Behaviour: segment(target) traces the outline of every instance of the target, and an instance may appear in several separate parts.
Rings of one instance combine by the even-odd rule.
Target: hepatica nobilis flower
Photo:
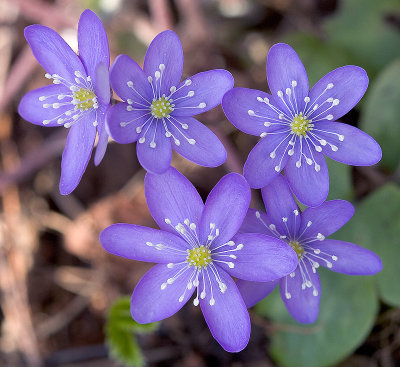
[[[352,243],[326,238],[344,225],[353,216],[354,208],[349,202],[342,200],[327,201],[318,207],[308,208],[301,213],[292,195],[287,181],[282,175],[278,175],[271,184],[262,189],[262,195],[267,214],[250,208],[240,231],[266,234],[283,240],[293,248],[297,255],[298,263],[296,270],[278,281],[264,283],[239,280],[238,285],[247,306],[251,307],[270,293],[279,281],[281,297],[292,317],[301,323],[313,323],[318,316],[321,292],[319,276],[317,270],[321,265],[333,271],[350,275],[372,275],[382,270],[382,264],[380,258],[372,252]]]
[[[270,48],[267,59],[267,80],[272,95],[256,90],[241,88],[234,88],[223,97],[222,106],[227,117],[236,127],[246,133],[258,136],[262,138],[250,153],[244,167],[244,175],[252,188],[260,188],[269,184],[283,169],[293,192],[301,202],[309,206],[317,206],[326,199],[329,189],[329,177],[324,155],[342,163],[359,166],[373,165],[381,159],[381,150],[377,142],[368,135],[356,128],[336,121],[356,105],[367,89],[368,79],[366,72],[360,67],[348,65],[334,70],[326,75],[310,90],[305,69],[297,54],[288,44],[277,44]]]
[[[20,102],[18,111],[23,118],[34,124],[48,127],[63,126],[70,129],[62,157],[60,188],[61,194],[68,194],[74,190],[79,183],[89,161],[97,133],[99,138],[94,160],[96,166],[100,163],[105,153],[108,137],[105,127],[105,115],[110,103],[110,91],[108,70],[110,61],[108,41],[104,27],[99,18],[91,10],[85,10],[80,17],[78,32],[79,56],[71,49],[58,33],[47,27],[40,25],[28,26],[25,30],[25,36],[37,60],[46,71],[45,77],[53,81],[53,85],[46,86],[32,91],[25,95]]]
[[[139,323],[148,323],[164,319],[174,314],[196,293],[193,302],[195,306],[200,305],[206,321],[214,337],[225,350],[232,352],[240,351],[247,345],[250,332],[250,324],[248,312],[236,285],[231,276],[247,280],[262,281],[272,281],[292,272],[298,263],[295,252],[281,240],[262,234],[249,233],[236,234],[246,214],[250,200],[250,189],[243,176],[233,173],[224,176],[211,191],[205,204],[192,184],[180,173],[172,167],[162,174],[147,173],[145,180],[145,193],[148,206],[151,214],[161,229],[159,230],[128,224],[115,224],[105,229],[100,235],[100,242],[108,252],[131,259],[159,263],[149,270],[139,282],[132,295],[131,310],[132,317]]]
[[[182,156],[200,165],[214,167],[223,163],[226,159],[226,152],[220,141],[211,131],[192,116],[209,110],[220,104],[224,93],[233,87],[233,76],[225,70],[213,70],[199,73],[181,82],[183,63],[182,45],[177,35],[172,31],[164,31],[153,40],[147,51],[142,70],[137,63],[126,55],[119,55],[111,68],[110,77],[112,88],[125,102],[112,107],[109,113],[107,123],[111,137],[119,143],[128,143],[137,142],[137,154],[140,164],[147,170],[154,173],[164,173],[170,165],[173,148]]]

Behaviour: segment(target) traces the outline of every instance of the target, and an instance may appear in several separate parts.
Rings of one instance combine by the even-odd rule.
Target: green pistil
[[[174,109],[172,106],[170,101],[165,97],[162,97],[157,100],[154,100],[151,105],[151,112],[154,117],[158,119],[169,116],[169,115]]]

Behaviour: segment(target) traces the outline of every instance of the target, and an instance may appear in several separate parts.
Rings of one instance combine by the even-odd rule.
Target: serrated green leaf
[[[395,170],[400,160],[400,99],[400,85],[399,81],[400,69],[400,59],[398,59],[381,72],[373,82],[367,95],[361,117],[361,129],[375,138],[382,147],[383,154],[381,164],[393,171]]]
[[[351,53],[355,61],[354,63],[363,67],[367,70],[370,76],[382,68],[392,60],[400,56],[400,35],[395,26],[388,21],[388,15],[400,14],[400,0],[342,0],[336,13],[327,20],[324,27],[331,44],[339,46]]]
[[[354,217],[345,227],[335,234],[335,238],[346,240],[367,248],[379,255],[383,263],[383,270],[374,277],[377,283],[380,295],[383,301],[393,306],[400,306],[400,268],[399,264],[400,254],[400,187],[393,183],[389,183],[379,189],[362,201],[356,209]]]
[[[316,323],[312,325],[304,325],[296,323],[287,312],[277,289],[256,307],[257,312],[271,318],[274,322],[274,331],[270,336],[271,340],[270,353],[279,364],[285,367],[296,367],[300,366],[315,367],[330,366],[342,360],[359,346],[369,332],[373,325],[378,308],[377,296],[372,277],[351,277],[346,275],[334,273],[325,269],[319,269],[322,291],[319,317]]]
[[[124,363],[126,366],[141,367],[145,365],[145,361],[142,353],[134,335],[137,334],[150,332],[156,329],[159,323],[143,324],[139,324],[132,319],[130,312],[130,297],[120,297],[110,308],[105,328],[106,342],[109,346],[110,354],[113,358]]]

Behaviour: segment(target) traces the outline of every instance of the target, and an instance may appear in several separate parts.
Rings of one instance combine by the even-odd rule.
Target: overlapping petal
[[[232,239],[236,246],[226,245],[213,252],[213,260],[230,275],[240,279],[264,282],[276,280],[287,275],[295,270],[298,262],[296,253],[283,241],[274,237],[256,233],[245,233],[237,235]],[[236,259],[232,260],[229,255],[236,255]]]
[[[382,156],[382,152],[378,143],[369,135],[355,127],[343,123],[323,121],[315,125],[315,129],[319,137],[334,145],[337,148],[332,149],[331,146],[327,145],[323,148],[323,153],[327,156],[335,160],[345,164],[357,166],[367,166],[375,164],[379,162]],[[339,134],[344,139],[342,140],[338,139]]]
[[[312,323],[316,321],[319,311],[320,295],[320,281],[318,272],[313,272],[309,262],[305,260],[303,269],[305,269],[309,275],[309,280],[312,282],[313,286],[308,287],[303,285],[304,280],[299,267],[296,269],[294,277],[288,276],[280,280],[280,290],[282,299],[291,316],[300,323]]]
[[[98,138],[97,145],[94,157],[94,163],[97,167],[100,164],[105,154],[107,148],[108,140],[109,135],[106,128],[106,115],[110,105],[101,104],[97,110],[96,109],[97,115],[97,122],[98,122],[97,126]]]
[[[271,95],[261,91],[244,88],[233,88],[224,95],[222,102],[222,107],[226,116],[232,124],[240,130],[248,134],[259,136],[265,132],[271,132],[275,130],[277,126],[281,126],[281,122],[278,118],[278,113],[275,111],[264,102],[264,99],[271,100]],[[271,124],[268,128],[264,123]]]
[[[310,245],[314,250],[319,250],[317,258],[314,254],[315,252],[310,252],[310,257],[321,265],[328,268],[333,271],[350,275],[372,275],[377,273],[382,270],[382,263],[379,257],[374,253],[370,251],[352,243],[330,239],[310,244]]]
[[[269,227],[271,222],[267,215],[260,211],[250,208],[249,208],[246,215],[240,228],[239,233],[260,233],[268,235],[272,235],[274,234]]]
[[[141,261],[163,263],[176,263],[185,261],[187,254],[186,250],[191,248],[189,244],[178,236],[167,232],[146,227],[135,225],[122,223],[118,223],[110,226],[103,230],[100,235],[100,241],[104,249],[112,254],[130,259]]]
[[[250,335],[250,318],[244,302],[236,285],[229,275],[219,268],[218,272],[221,279],[226,286],[226,290],[224,294],[219,290],[219,286],[215,278],[212,274],[208,280],[206,276],[205,288],[207,296],[203,299],[200,298],[200,305],[207,324],[213,336],[227,352],[238,352],[245,348],[248,343]],[[211,294],[213,296],[215,303],[210,305]],[[201,280],[199,287],[203,289],[205,283]],[[212,288],[212,293],[211,293],[210,284]]]
[[[267,282],[256,282],[243,280],[239,279],[236,283],[239,290],[247,308],[251,308],[270,294],[278,283],[280,281],[278,280]]]
[[[270,48],[267,58],[267,75],[268,85],[275,100],[283,112],[290,115],[291,111],[303,111],[304,99],[308,94],[309,90],[309,86],[307,74],[303,64],[297,54],[289,45],[282,43],[278,43]],[[278,96],[278,91],[282,92],[282,97],[285,101],[284,103]],[[290,94],[286,91],[290,89]],[[292,85],[295,81],[295,86]]]
[[[250,186],[253,188],[260,188],[270,184],[273,180],[285,166],[288,159],[287,151],[288,149],[287,145],[290,139],[289,133],[272,133],[259,141],[249,154],[243,169],[243,173]],[[275,151],[275,158],[271,158],[270,154]]]
[[[69,89],[62,85],[55,85],[50,85],[33,90],[24,95],[21,100],[18,107],[18,113],[26,120],[36,125],[52,127],[57,126],[63,126],[58,123],[58,118],[67,118],[64,114],[67,111],[71,109],[71,105],[60,106],[58,109],[52,108],[52,103],[61,103],[57,96],[62,95],[70,95],[71,93]],[[39,100],[40,97],[44,97],[43,101]],[[62,123],[68,122],[66,120]],[[43,107],[45,104],[46,108]]]
[[[234,83],[233,77],[228,71],[221,69],[207,71],[198,73],[189,78],[191,83],[187,86],[188,80],[183,81],[177,88],[177,90],[172,96],[173,102],[175,105],[173,113],[174,116],[191,116],[208,111],[220,104],[225,93],[233,87]]]
[[[128,111],[126,107],[130,106],[126,103],[118,103],[110,108],[107,114],[107,126],[108,132],[113,139],[120,144],[128,144],[137,141],[141,135],[142,131],[142,126],[145,126],[146,122],[150,124],[153,117],[148,110],[138,110]],[[137,132],[137,128],[141,128]]]
[[[147,173],[145,179],[145,192],[147,204],[149,208],[150,213],[161,229],[176,233],[174,228],[178,223],[182,223],[186,219],[197,225],[200,221],[201,214],[204,206],[202,199],[193,185],[187,178],[174,168],[170,167],[164,174],[157,174]],[[171,221],[171,225],[165,222],[166,217]]]
[[[215,134],[207,127],[194,118],[190,117],[176,117],[171,115],[167,123],[170,132],[180,141],[179,145],[173,144],[173,149],[187,159],[197,164],[207,167],[215,167],[220,165],[226,161],[226,151],[223,145]]]
[[[320,106],[309,117],[315,120],[318,115],[322,118],[329,114],[331,114],[335,120],[339,118],[348,112],[357,104],[364,94],[368,86],[368,76],[364,69],[360,67],[351,65],[347,65],[336,69],[327,74],[316,83],[309,93],[310,102],[307,108],[313,107],[316,103]],[[331,102],[326,102],[330,98],[333,100],[338,100],[338,104],[333,105]]]
[[[278,175],[268,186],[262,188],[261,192],[268,216],[271,221],[275,226],[280,235],[284,235],[291,239],[298,231],[301,221],[300,212],[291,192],[286,179],[282,175]]]
[[[96,128],[93,124],[96,118],[94,110],[89,112],[84,113],[80,119],[71,127],[68,135],[64,151],[62,155],[61,174],[59,187],[61,195],[67,195],[75,189],[79,183],[89,161],[93,147],[96,135]]]
[[[299,201],[308,206],[317,206],[326,200],[329,190],[329,174],[325,159],[322,153],[313,152],[314,164],[308,165],[303,157],[301,158],[302,163],[300,167],[295,166],[299,158],[299,154],[295,152],[295,153],[288,161],[285,167],[285,175],[294,194],[298,199]],[[319,171],[316,171],[315,166],[315,162],[320,167]]]
[[[118,55],[110,69],[110,80],[112,88],[120,98],[127,102],[130,98],[133,102],[133,108],[143,108],[148,107],[151,105],[153,97],[151,86],[145,74],[138,64],[127,55]],[[128,86],[127,82],[132,82]]]
[[[243,176],[235,173],[230,173],[222,178],[214,187],[207,198],[200,222],[199,234],[201,243],[206,243],[207,239],[210,234],[215,237],[210,247],[211,250],[217,246],[228,242],[238,231],[242,223],[248,209],[250,201],[250,188]],[[212,224],[216,225],[212,228]],[[218,228],[219,233],[216,232]]]
[[[106,105],[110,104],[111,93],[109,75],[109,70],[107,65],[101,62],[97,66],[95,70],[94,77],[94,91],[97,97],[101,103]]]
[[[57,32],[47,27],[40,25],[32,25],[25,28],[24,34],[32,50],[33,54],[37,60],[46,71],[51,74],[56,74],[60,76],[70,83],[75,84],[75,72],[78,71],[85,77],[87,76],[86,71],[81,61],[77,55]]]
[[[176,86],[180,83],[183,67],[183,52],[181,43],[179,38],[174,31],[167,30],[157,35],[150,44],[146,53],[143,68],[146,77],[151,76],[156,87],[155,89],[160,90],[160,96],[164,93],[167,97],[170,92],[170,87]],[[161,65],[165,66],[163,70],[159,69]],[[159,74],[159,78],[157,78],[157,73]]]
[[[168,268],[166,264],[158,264],[149,270],[141,279],[134,290],[131,300],[131,314],[134,320],[141,324],[145,324],[165,319],[171,316],[181,309],[185,303],[189,300],[195,289],[194,287],[189,290],[187,288],[188,279],[193,270],[187,269],[186,264],[181,264],[177,265],[172,268]],[[171,284],[167,284],[164,289],[160,288],[162,284],[166,283],[168,279],[174,278],[181,271],[181,275]],[[182,295],[183,297],[181,303],[179,300]]]
[[[164,129],[160,121],[153,121],[153,123],[147,125],[144,129],[136,146],[138,159],[140,163],[147,171],[160,174],[166,171],[170,165],[172,157],[172,152],[171,143],[169,139],[164,136]]]
[[[301,226],[299,231],[302,235],[299,239],[305,240],[304,239],[316,237],[320,233],[326,237],[334,233],[350,220],[354,213],[354,208],[352,204],[344,200],[330,200],[332,201],[327,201],[317,207],[311,208],[307,208],[301,215]]]
[[[91,10],[87,9],[82,14],[79,21],[78,30],[78,38],[79,56],[85,67],[88,75],[95,76],[97,67],[99,63],[105,64],[107,71],[110,64],[110,57],[108,40],[106,32],[102,23],[98,16]]]

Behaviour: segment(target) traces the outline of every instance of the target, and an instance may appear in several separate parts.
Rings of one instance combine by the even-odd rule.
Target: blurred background
[[[84,367],[133,366],[241,366],[252,367],[287,366],[394,367],[400,365],[400,6],[400,0],[149,0],[0,0],[0,366],[80,366]],[[163,29],[174,29],[181,38],[185,54],[184,77],[207,69],[226,68],[233,74],[236,86],[267,90],[265,68],[267,52],[274,43],[285,42],[294,47],[304,63],[312,85],[327,72],[342,65],[355,64],[367,70],[370,80],[369,89],[357,107],[340,120],[367,131],[382,145],[383,159],[378,166],[353,168],[329,160],[331,187],[330,198],[351,200],[356,207],[355,217],[334,238],[353,242],[375,251],[383,260],[384,270],[375,277],[351,277],[321,270],[322,296],[320,316],[315,325],[300,325],[291,320],[276,292],[251,310],[252,332],[248,347],[239,354],[226,354],[212,337],[199,310],[189,303],[176,315],[155,325],[139,326],[129,317],[129,296],[137,282],[151,265],[127,260],[105,253],[98,240],[99,231],[117,221],[156,227],[148,212],[143,191],[144,171],[137,162],[134,144],[122,145],[111,143],[102,164],[97,169],[91,161],[77,189],[69,196],[59,195],[60,159],[68,130],[34,126],[18,117],[17,108],[20,98],[27,92],[48,82],[24,39],[23,28],[37,22],[55,29],[76,49],[76,32],[79,16],[86,7],[100,15],[108,34],[113,59],[124,52],[141,64],[148,44]],[[258,139],[235,130],[219,107],[198,117],[218,135],[228,151],[228,161],[219,168],[201,168],[175,155],[172,164],[190,179],[204,198],[219,179],[228,172],[241,172],[244,161]],[[252,207],[262,208],[259,192],[254,191]]]

